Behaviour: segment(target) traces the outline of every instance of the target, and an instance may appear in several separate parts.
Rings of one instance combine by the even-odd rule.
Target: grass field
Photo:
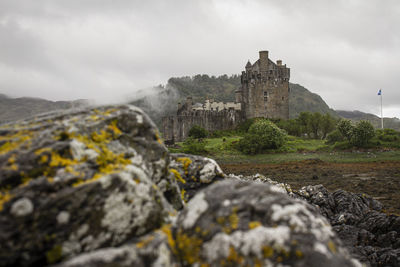
[[[325,144],[325,140],[303,139],[291,136],[286,145],[278,150],[271,150],[263,154],[251,155],[246,155],[242,153],[234,148],[234,144],[242,137],[238,136],[232,136],[223,138],[209,138],[205,139],[207,153],[203,153],[202,155],[213,158],[220,163],[278,163],[316,159],[328,162],[348,163],[365,162],[394,161],[400,161],[400,150],[363,150],[341,151],[334,151],[330,145]],[[182,148],[170,148],[170,152],[175,153],[183,152]],[[181,147],[183,143],[176,144]]]

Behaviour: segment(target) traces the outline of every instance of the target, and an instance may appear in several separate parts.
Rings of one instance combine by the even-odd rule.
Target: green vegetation
[[[189,131],[188,136],[194,138],[198,139],[205,138],[208,136],[208,131],[201,127],[202,126],[194,125]]]
[[[182,143],[178,143],[175,148],[170,148],[170,152],[180,152],[204,155],[213,158],[222,163],[238,163],[242,162],[263,163],[274,163],[312,159],[318,159],[329,162],[368,162],[373,161],[400,160],[400,133],[391,129],[374,130],[371,124],[364,121],[353,125],[350,121],[344,120],[338,121],[329,115],[317,115],[310,113],[304,113],[297,118],[285,121],[277,121],[277,125],[284,127],[291,125],[300,132],[299,136],[287,135],[272,122],[265,119],[253,119],[245,122],[238,126],[236,130],[220,131],[209,133],[209,137],[197,139],[191,137]],[[328,135],[324,124],[333,123],[328,129],[334,129]],[[322,121],[318,124],[314,122],[314,127],[310,121],[313,117]]]
[[[239,141],[237,145],[238,150],[246,154],[257,154],[265,151],[269,149],[277,149],[281,147],[285,144],[287,135],[286,132],[277,127],[275,124],[268,120],[264,119],[258,119],[251,125],[248,131]]]

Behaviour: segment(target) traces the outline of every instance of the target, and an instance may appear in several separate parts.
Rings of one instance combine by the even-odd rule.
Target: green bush
[[[206,138],[208,135],[208,131],[201,127],[202,126],[194,125],[189,131],[188,136],[191,137],[199,139],[202,138]]]
[[[206,143],[204,140],[192,138],[193,137],[188,137],[183,143],[183,151],[184,153],[193,154],[203,154],[207,152],[207,151],[205,148]]]
[[[375,130],[373,126],[370,122],[366,121],[360,121],[353,129],[351,136],[351,144],[358,147],[365,147],[369,142],[375,135]]]
[[[349,141],[351,140],[354,128],[354,126],[352,125],[350,120],[348,120],[342,119],[344,120],[340,120],[337,126],[337,128],[340,133],[343,137]]]
[[[245,121],[241,123],[236,127],[236,131],[240,132],[241,133],[247,133],[252,124],[258,119],[255,118],[251,118],[253,119],[248,119]]]
[[[392,129],[380,129],[376,130],[376,135],[379,140],[387,142],[399,142],[400,140],[400,132],[398,132]]]
[[[326,144],[335,144],[337,142],[344,141],[344,137],[342,135],[339,130],[334,130],[327,135],[326,140]]]
[[[274,123],[264,119],[259,119],[252,124],[249,129],[247,134],[245,134],[243,138],[238,141],[237,147],[240,151],[246,154],[255,154],[260,153],[268,149],[277,149],[283,146],[287,140],[287,136],[286,132],[277,127]]]

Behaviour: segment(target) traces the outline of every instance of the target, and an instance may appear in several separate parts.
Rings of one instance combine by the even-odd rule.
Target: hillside
[[[152,117],[156,124],[160,126],[162,116],[171,115],[175,114],[178,102],[184,102],[187,96],[192,96],[194,102],[203,103],[207,98],[225,102],[231,101],[235,101],[234,91],[240,87],[240,76],[236,75],[229,76],[225,75],[220,76],[196,75],[192,77],[174,77],[169,79],[165,87],[158,86],[149,91],[145,97],[141,91],[137,94],[142,96],[130,102],[140,107]],[[294,84],[290,83],[290,87],[289,108],[290,118],[295,118],[300,112],[307,111],[325,113],[329,113],[335,116],[338,116],[324,101],[321,97],[298,84]]]
[[[26,97],[16,98],[12,98],[7,96],[3,94],[0,94],[0,123],[17,120],[29,117],[38,114],[50,111],[62,109],[67,109],[78,106],[87,105],[87,100],[65,101],[51,101],[43,99],[37,98]]]
[[[361,112],[362,111],[352,111],[336,110],[339,116],[344,118],[349,119],[355,122],[362,120],[366,120],[371,122],[374,126],[374,127],[379,128],[381,127],[381,118],[373,114]],[[396,118],[388,118],[384,117],[384,127],[387,128],[391,128],[400,131],[400,119]]]
[[[311,92],[307,89],[301,85],[297,84],[290,83],[289,109],[289,114],[290,118],[295,118],[302,112],[306,111],[313,112],[328,113],[338,118],[338,114],[326,104],[326,102],[317,94]]]

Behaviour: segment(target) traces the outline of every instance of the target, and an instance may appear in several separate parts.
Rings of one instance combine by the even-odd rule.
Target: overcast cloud
[[[384,93],[384,115],[400,117],[400,89],[398,79],[400,75],[400,0],[312,0],[272,1],[206,0],[196,1],[174,0],[157,1],[113,0],[0,0],[0,92],[12,96],[33,96],[56,100],[68,100],[80,98],[94,99],[101,102],[114,101],[141,88],[159,84],[165,84],[169,77],[190,76],[197,74],[219,75],[240,73],[248,59],[257,60],[259,50],[269,50],[272,60],[282,59],[291,69],[291,82],[300,84],[321,95],[330,106],[336,109],[357,110],[379,114],[379,98],[376,93],[380,87]]]

